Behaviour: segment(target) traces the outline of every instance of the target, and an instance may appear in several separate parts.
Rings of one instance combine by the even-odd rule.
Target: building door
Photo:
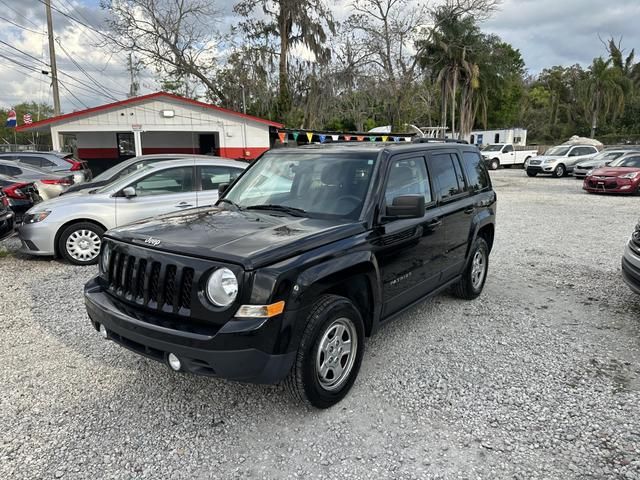
[[[207,155],[218,155],[218,145],[216,139],[217,134],[199,134],[199,142],[200,154]]]
[[[135,142],[134,135],[131,131],[127,133],[116,133],[118,152],[119,160],[124,160],[135,156]]]

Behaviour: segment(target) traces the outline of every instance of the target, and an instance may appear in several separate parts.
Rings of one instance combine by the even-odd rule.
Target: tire
[[[531,157],[526,157],[522,165],[522,168],[525,169],[526,169],[526,165],[528,161],[529,161]]]
[[[101,227],[91,222],[79,222],[68,226],[61,233],[58,240],[58,249],[63,258],[75,265],[89,265],[97,263],[100,250],[102,236],[105,230]]]
[[[566,176],[567,174],[566,167],[562,164],[558,164],[554,170],[553,171],[552,176],[556,178],[560,178]]]
[[[529,177],[533,177],[537,176],[538,172],[532,171],[528,171],[526,172]]]
[[[358,374],[364,353],[364,325],[362,317],[355,305],[347,298],[335,295],[322,295],[314,304],[306,320],[306,325],[293,366],[284,383],[288,391],[295,400],[322,409],[331,407],[344,398],[351,388]],[[337,350],[339,356],[327,357],[330,349],[344,349],[346,336],[351,336],[350,342],[351,356],[343,354],[343,350]],[[322,374],[320,366],[330,364],[329,368]],[[335,366],[345,367],[342,373],[337,373]],[[342,326],[341,343],[336,335]]]
[[[461,279],[454,287],[453,291],[454,295],[460,298],[470,300],[477,298],[482,292],[487,276],[489,264],[489,249],[485,239],[481,237],[477,237],[472,246],[469,256],[468,264],[466,266]],[[480,272],[476,268],[481,268]]]
[[[490,169],[492,170],[496,170],[499,168],[500,164],[499,160],[497,159],[492,159],[490,165]]]

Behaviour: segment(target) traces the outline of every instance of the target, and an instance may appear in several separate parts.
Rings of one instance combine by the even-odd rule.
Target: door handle
[[[469,207],[464,210],[465,215],[466,214],[470,214],[474,213],[475,209],[473,206],[471,207]]]
[[[186,202],[181,202],[175,206],[178,208],[186,208],[193,207],[193,205]]]
[[[426,224],[426,228],[427,228],[431,229],[436,228],[442,225],[442,219],[438,218],[431,221]]]

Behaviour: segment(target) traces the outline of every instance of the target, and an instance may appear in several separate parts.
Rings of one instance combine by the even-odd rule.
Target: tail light
[[[56,179],[44,179],[40,180],[43,184],[52,185],[64,185],[68,186],[73,184],[73,178],[71,177],[64,177],[66,178]]]
[[[6,195],[2,195],[1,199],[0,197],[0,202],[4,207],[8,207],[10,205],[9,202],[9,201]]]
[[[29,183],[17,183],[3,188],[3,191],[7,197],[15,199],[24,200],[29,198],[20,188],[26,187],[30,185]]]
[[[66,161],[72,164],[70,171],[81,171],[85,169],[85,165],[82,161],[72,158],[65,158],[65,162]]]

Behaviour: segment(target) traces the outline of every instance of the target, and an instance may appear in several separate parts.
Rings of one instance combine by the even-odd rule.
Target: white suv
[[[528,176],[533,177],[540,173],[543,174],[550,174],[555,177],[562,177],[572,172],[576,164],[590,158],[599,152],[597,148],[591,145],[560,145],[551,148],[541,155],[531,158],[526,164],[526,172]]]

